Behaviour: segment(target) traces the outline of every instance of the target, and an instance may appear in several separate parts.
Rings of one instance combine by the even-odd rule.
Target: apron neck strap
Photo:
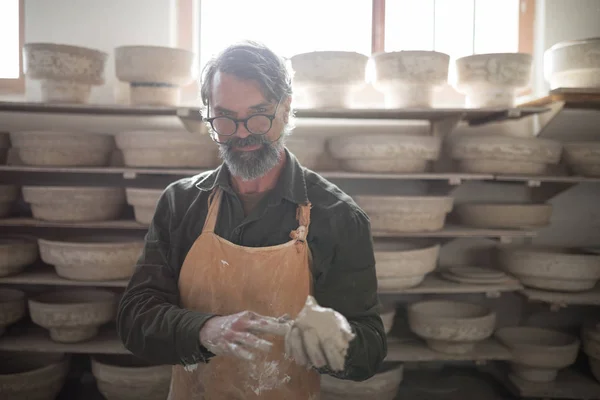
[[[211,192],[208,200],[209,206],[203,229],[203,232],[214,232],[215,227],[220,208],[222,195],[222,188],[217,188]]]

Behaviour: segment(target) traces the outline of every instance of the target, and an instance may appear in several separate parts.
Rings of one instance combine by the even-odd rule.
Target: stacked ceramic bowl
[[[111,135],[93,134],[85,134],[72,132],[50,131],[23,131],[10,133],[12,146],[16,148],[21,162],[26,165],[71,167],[76,166],[105,166],[109,164],[114,146],[114,139]]]
[[[74,103],[88,103],[92,87],[102,85],[105,81],[104,75],[108,54],[101,51],[89,48],[62,44],[48,43],[27,43],[23,46],[24,66],[24,71],[27,77],[40,81],[42,101],[47,102]]]
[[[0,399],[5,400],[55,400],[66,380],[69,369],[70,359],[62,353],[20,352],[0,352]]]
[[[23,186],[22,191],[24,200],[31,205],[33,217],[40,220],[70,222],[83,222],[113,220],[118,218],[122,211],[125,201],[125,194],[123,188],[115,187],[78,187],[56,186]]]
[[[564,143],[565,160],[575,174],[592,177],[600,177],[600,142],[596,141],[597,142],[578,142]]]
[[[412,332],[424,339],[431,349],[439,352],[451,354],[464,354],[474,351],[475,345],[479,342],[490,337],[494,331],[496,323],[496,314],[485,306],[474,304],[451,301],[439,301],[433,300],[414,303],[408,307],[407,312],[409,326]]]
[[[8,216],[10,213],[13,205],[19,196],[19,188],[14,185],[4,185],[0,184],[0,218],[3,217]]]
[[[144,105],[175,106],[180,103],[181,87],[191,83],[195,79],[194,63],[195,53],[183,49],[155,46],[123,46],[115,49],[115,69],[117,78],[122,82],[127,82],[130,86],[130,101],[132,105]]]
[[[592,38],[588,39],[559,42],[546,51],[544,55],[544,74],[546,79],[550,84],[552,90],[559,88],[600,88],[600,58],[596,55],[600,53],[600,38]]]
[[[588,357],[589,363],[593,375],[600,383],[600,320],[587,321],[583,326],[582,331],[583,350]]]
[[[383,306],[380,314],[384,327],[385,334],[389,334],[393,326],[396,313],[396,306],[393,304],[388,304]]]
[[[314,136],[295,136],[293,135],[285,138],[285,144],[289,151],[293,153],[303,167],[314,170],[319,168],[322,163],[323,158],[327,157],[326,148],[326,139]]]
[[[540,228],[549,225],[552,214],[552,205],[548,204],[528,204],[474,203],[467,203],[463,204],[455,205],[454,212],[457,216],[459,222],[463,225],[478,228],[503,229],[527,229]]]
[[[81,281],[104,281],[130,278],[133,273],[134,268],[143,248],[144,242],[142,237],[128,236],[88,236],[68,237],[60,240],[38,239],[41,258],[46,264],[53,265],[58,275],[67,279]]]
[[[449,267],[439,273],[445,279],[454,282],[462,284],[493,285],[511,283],[516,281],[505,273],[496,269],[480,267],[461,266]]]
[[[359,89],[365,85],[366,74],[367,56],[360,53],[339,51],[317,51],[313,52],[298,54],[290,58],[294,74],[293,80],[294,90],[298,97],[295,104],[300,108],[352,108],[352,95]]]
[[[321,375],[321,391],[320,398],[323,400],[368,400],[372,399],[383,400],[394,400],[398,392],[401,383],[403,379],[403,364],[386,364],[372,377],[364,381],[356,382],[334,378],[327,375]]]
[[[153,218],[156,207],[160,197],[164,190],[160,189],[134,188],[126,188],[126,202],[133,207],[135,220],[140,223],[147,226],[150,225]]]
[[[448,81],[449,55],[433,51],[400,51],[396,52],[380,53],[373,56],[376,73],[376,79],[375,88],[385,95],[385,104],[387,108],[432,107],[434,90]]]
[[[99,391],[108,400],[135,400],[139,399],[156,400],[163,400],[168,397],[172,366],[168,365],[153,365],[129,355],[103,355],[93,357],[91,361],[92,371],[97,383]]]
[[[561,158],[562,146],[560,142],[546,139],[532,138],[520,138],[504,136],[465,136],[453,138],[449,144],[450,155],[458,164],[459,171],[473,173],[540,175],[547,172],[549,166],[558,164]]]
[[[358,172],[391,173],[416,173],[428,171],[431,162],[439,157],[441,146],[441,139],[437,137],[399,134],[366,134],[353,136],[340,136],[333,138],[329,141],[329,148],[332,155],[340,161],[341,166],[344,170]]]
[[[510,349],[512,357],[510,364],[513,376],[527,381],[538,382],[550,382],[555,380],[559,370],[566,368],[575,362],[580,346],[580,342],[576,337],[552,330],[530,327],[506,327],[498,330],[495,335],[498,340]]]
[[[393,196],[359,195],[354,197],[356,202],[368,215],[371,221],[371,226],[374,232],[385,234],[390,234],[406,232],[435,231],[443,228],[447,214],[452,210],[453,202],[453,197],[431,196]]]
[[[218,147],[207,134],[194,134],[184,131],[160,131],[131,131],[119,133],[116,137],[117,147],[122,151],[125,165],[131,167],[147,167],[180,168],[190,167],[201,168],[211,168],[218,164]]]
[[[456,60],[456,89],[467,96],[467,106],[475,108],[488,107],[511,107],[515,105],[516,95],[518,90],[529,86],[532,73],[533,59],[532,55],[521,53],[493,53],[489,54],[479,54],[460,58]]]
[[[26,297],[25,293],[19,290],[4,288],[0,288],[0,335],[1,337],[7,327],[15,323],[25,316],[26,312]]]
[[[38,257],[38,246],[35,238],[24,236],[2,235],[0,238],[0,277],[10,276],[20,273],[28,266],[34,263]]]
[[[600,255],[586,252],[582,250],[565,248],[517,245],[504,245],[497,248],[497,260],[500,268],[517,277],[523,285],[533,288],[552,291],[567,292],[578,292],[592,289],[600,279]]]
[[[417,286],[424,280],[425,276],[436,268],[440,246],[437,244],[424,241],[406,241],[402,242],[393,240],[377,240],[374,245],[378,285],[379,291],[396,291]]]

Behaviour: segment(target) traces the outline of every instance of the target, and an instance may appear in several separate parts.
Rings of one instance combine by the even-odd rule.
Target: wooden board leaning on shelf
[[[549,92],[549,94],[540,98],[526,101],[519,105],[521,107],[545,107],[555,102],[565,102],[565,108],[592,109],[600,109],[600,89],[596,88],[558,88]]]

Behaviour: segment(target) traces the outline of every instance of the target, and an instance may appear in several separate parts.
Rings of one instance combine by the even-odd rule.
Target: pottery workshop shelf
[[[531,301],[535,301],[548,303],[556,307],[565,307],[569,305],[591,305],[600,306],[600,285],[589,291],[571,293],[546,291],[528,288],[521,291],[521,293]]]
[[[536,236],[535,231],[521,230],[495,229],[481,229],[458,226],[447,225],[442,229],[438,231],[414,232],[395,232],[373,231],[372,236],[376,238],[407,238],[411,237],[416,238],[498,238],[508,241],[514,238],[531,238]],[[0,224],[1,227],[1,219]]]
[[[563,103],[563,108],[588,109],[595,109],[600,110],[600,90],[596,88],[579,88],[575,89],[567,88],[558,88],[553,90],[546,96],[520,104],[520,107],[544,107],[552,105],[554,103]]]
[[[126,280],[96,281],[77,281],[63,278],[57,275],[52,266],[36,266],[34,267],[28,268],[24,271],[16,275],[0,277],[0,285],[4,284],[21,285],[40,285],[63,286],[78,286],[101,287],[105,287],[126,288],[128,281]]]
[[[0,227],[21,227],[44,228],[58,228],[81,229],[95,229],[118,230],[147,230],[147,226],[141,224],[133,220],[118,220],[108,221],[86,222],[53,222],[38,220],[31,218],[8,218],[6,219],[0,219]]]

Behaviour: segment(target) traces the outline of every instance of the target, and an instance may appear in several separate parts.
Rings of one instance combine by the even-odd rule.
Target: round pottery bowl
[[[441,138],[429,136],[390,134],[370,134],[368,135],[340,136],[333,138],[329,141],[329,149],[332,155],[341,162],[343,169],[356,172],[393,173],[411,173],[426,172],[430,160],[435,160],[439,157],[441,148]]]
[[[126,195],[127,203],[133,207],[136,221],[145,225],[149,225],[151,223],[158,201],[164,190],[160,189],[129,188],[126,188]]]
[[[313,170],[319,168],[319,162],[326,150],[326,140],[316,137],[308,137],[293,136],[285,138],[285,144],[288,149],[298,160],[303,167]]]
[[[417,286],[421,283],[427,274],[431,272],[436,268],[440,246],[426,241],[411,241],[413,242],[391,240],[387,241],[383,240],[377,240],[374,244],[374,250],[379,290],[386,291],[397,290]]]
[[[567,163],[576,174],[580,174],[584,176],[596,177],[600,177],[600,143],[596,142],[573,142],[564,144],[565,158]]]
[[[125,203],[125,194],[123,189],[118,187],[70,187],[48,186],[23,186],[22,191],[24,200],[30,204],[34,218],[49,221],[68,221],[77,222],[111,220],[116,219],[120,214]]]
[[[474,350],[475,343],[491,336],[494,331],[496,320],[496,314],[485,306],[467,303],[448,301],[425,301],[410,305],[407,310],[408,321],[410,329],[416,334],[426,340],[429,347],[436,351],[452,354],[464,354]]]
[[[163,400],[168,397],[170,384],[172,367],[168,365],[152,365],[131,355],[102,355],[91,358],[92,371],[97,383],[99,390],[107,400],[135,400],[139,399],[152,400]]]
[[[0,185],[0,217],[8,216],[14,203],[17,199],[19,195],[19,188],[15,185]]]
[[[511,107],[515,105],[516,91],[529,85],[531,80],[533,61],[532,55],[521,53],[491,53],[489,54],[479,54],[460,58],[456,60],[456,89],[467,96],[467,106],[476,108],[483,107]]]
[[[22,131],[11,133],[11,141],[18,150],[19,157],[25,165],[46,166],[104,166],[108,165],[114,146],[114,140],[111,135],[93,134],[86,134],[71,132],[49,131]]]
[[[307,83],[342,84],[356,84],[365,82],[366,66],[369,58],[365,55],[354,52],[336,51],[316,51],[312,52],[298,54],[291,57],[291,62],[294,73],[294,84]]]
[[[25,293],[19,290],[4,288],[0,288],[0,335],[1,337],[7,327],[20,320],[26,314],[26,297]]]
[[[69,369],[69,359],[62,353],[20,352],[0,352],[0,399],[5,400],[54,400],[63,386]]]
[[[480,228],[517,229],[539,228],[549,225],[552,214],[552,205],[548,204],[491,204],[460,204],[455,206],[455,211],[461,224],[468,226]]]
[[[389,232],[405,232],[434,231],[439,230],[443,227],[446,216],[452,209],[453,201],[453,197],[419,196],[378,196],[360,195],[355,197],[355,201],[369,216],[371,220],[371,226],[374,231]]]
[[[380,53],[373,56],[376,73],[375,87],[384,94],[386,107],[391,108],[420,107],[431,107],[435,88],[447,82],[450,56],[446,54],[433,51],[399,51],[395,52]]]
[[[97,336],[99,326],[109,322],[115,318],[117,301],[117,296],[112,292],[104,290],[90,289],[74,289],[64,290],[44,293],[28,301],[31,318],[34,323],[49,330],[51,339],[57,342],[68,343],[82,342]]]
[[[600,52],[600,38],[589,38],[591,39],[576,40],[559,42],[544,52],[544,74],[546,79],[550,84],[550,89],[565,88],[600,88],[600,58],[597,56]]]
[[[24,71],[27,76],[36,80],[41,80],[41,87],[42,101],[49,102],[82,103],[88,103],[92,87],[104,84],[105,80],[104,75],[108,54],[98,50],[84,47],[51,43],[27,43],[23,45]]]
[[[124,236],[82,236],[56,240],[38,239],[41,258],[46,263],[54,266],[58,275],[67,279],[82,281],[100,281],[122,279],[127,279],[131,277],[137,261],[143,249],[144,243],[143,238],[122,235]]]
[[[600,278],[600,255],[586,252],[575,248],[567,248],[519,245],[503,245],[497,247],[497,260],[500,268],[517,277],[524,285],[545,290],[570,291],[583,291],[592,289]]]
[[[0,238],[0,277],[3,277],[17,274],[23,271],[28,266],[34,263],[38,257],[38,246],[35,238],[24,236],[14,236],[2,235]]]
[[[580,345],[580,341],[576,337],[552,330],[529,327],[509,327],[500,329],[495,334],[496,338],[511,350],[512,356],[511,367],[514,374],[523,379],[535,382],[549,382],[555,379],[559,370],[573,364],[576,360]]]
[[[380,371],[370,378],[361,382],[356,382],[338,379],[327,375],[321,375],[321,400],[361,400],[365,399],[390,400],[394,400],[403,379],[403,374],[404,370],[402,364],[384,364]]]
[[[460,160],[494,160],[516,162],[548,164],[557,164],[560,160],[562,152],[562,144],[554,140],[535,138],[521,138],[505,136],[469,136],[458,137],[452,140],[450,144],[450,153],[453,159]]]

